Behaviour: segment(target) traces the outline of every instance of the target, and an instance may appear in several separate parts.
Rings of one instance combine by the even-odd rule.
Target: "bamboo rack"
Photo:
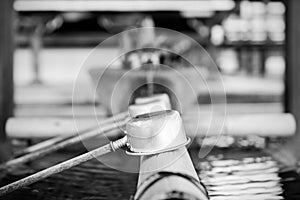
[[[202,113],[194,113],[190,114],[184,114],[182,117],[188,135],[190,133],[195,134],[196,129],[198,137],[220,134],[219,132],[208,131],[213,124],[216,123],[221,126],[220,129],[222,134],[233,135],[237,136],[258,135],[268,137],[268,136],[283,137],[288,137],[294,135],[296,128],[295,120],[292,114],[286,113],[256,114],[238,114],[224,115],[218,114],[214,115]],[[11,118],[6,126],[6,130],[8,137],[15,138],[43,138],[59,136],[66,128],[70,134],[77,134],[76,129],[72,132],[74,124],[61,127],[63,128],[58,127],[53,123],[49,123],[47,118],[40,119],[34,118],[29,119],[17,118]],[[82,122],[78,119],[79,124],[87,123],[90,124],[95,119],[91,118],[89,120],[84,118]],[[68,119],[58,119],[61,124],[67,124]],[[45,129],[52,130],[51,134]],[[52,118],[48,120],[54,120]]]
[[[105,124],[101,127],[98,127],[89,131],[83,133],[79,135],[76,135],[67,139],[50,146],[44,146],[44,147],[20,157],[10,160],[0,165],[0,169],[5,169],[11,167],[17,166],[21,164],[26,163],[45,156],[51,153],[56,151],[67,147],[78,143],[85,140],[92,138],[113,130],[119,127],[121,127],[125,125],[127,121],[126,118],[123,120],[121,120],[117,122]],[[111,121],[113,119],[108,119],[107,122]]]

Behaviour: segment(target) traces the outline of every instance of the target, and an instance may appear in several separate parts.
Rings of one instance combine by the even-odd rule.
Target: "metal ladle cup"
[[[165,110],[167,111],[162,111],[139,115],[128,122],[126,126],[126,130],[129,144],[130,144],[130,151],[126,153],[133,155],[147,155],[156,154],[177,149],[189,143],[190,140],[186,137],[181,117],[177,111],[173,110]]]

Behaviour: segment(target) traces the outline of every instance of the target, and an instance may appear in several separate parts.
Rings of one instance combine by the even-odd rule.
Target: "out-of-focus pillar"
[[[1,0],[0,3],[0,162],[8,158],[10,154],[9,153],[8,145],[6,140],[5,129],[5,124],[7,119],[12,115],[13,109],[13,48],[13,33],[12,29],[13,19],[13,0]]]
[[[33,32],[31,38],[30,43],[32,51],[33,69],[34,74],[34,78],[32,82],[34,84],[38,84],[42,83],[40,76],[40,52],[42,48],[43,45],[42,42],[43,28],[44,30],[43,24],[40,23],[42,22],[36,22],[38,23]]]
[[[300,135],[299,131],[300,123],[300,53],[300,27],[299,23],[300,13],[300,0],[285,0],[286,8],[286,73],[285,82],[286,86],[285,97],[285,111],[292,113],[295,117],[298,130],[295,135],[295,137],[280,151],[285,152],[284,155],[278,156],[284,159],[288,157],[285,162],[289,165],[295,164],[300,157],[300,149],[299,145],[300,141]]]
[[[285,80],[286,84],[285,101],[285,105],[286,111],[294,114],[296,118],[298,125],[300,118],[300,62],[300,58],[299,54],[300,50],[300,26],[299,22],[300,14],[299,10],[300,10],[300,0],[290,0],[286,2],[286,49],[286,78]]]

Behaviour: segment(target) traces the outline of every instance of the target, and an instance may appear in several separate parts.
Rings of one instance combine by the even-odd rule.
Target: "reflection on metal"
[[[166,111],[162,111],[140,115],[133,119],[128,122],[126,126],[126,129],[129,143],[131,144],[131,151],[135,153],[142,153],[146,155],[152,155],[154,151],[156,154],[164,152],[175,147],[181,147],[182,145],[187,143],[188,139],[187,139],[180,115],[177,111],[170,110]]]
[[[181,146],[168,151],[164,151],[170,147],[176,147],[178,143],[186,140],[186,137],[181,118],[177,111],[160,111],[162,112],[151,113],[143,115],[139,115],[127,124],[126,130],[128,134],[128,139],[134,151],[148,153],[142,155],[141,158],[137,190],[134,199],[144,200],[165,199],[173,199],[177,198],[181,199],[200,200],[208,200],[208,195],[204,185],[200,182],[190,157],[185,146]],[[161,151],[153,155],[153,150]]]

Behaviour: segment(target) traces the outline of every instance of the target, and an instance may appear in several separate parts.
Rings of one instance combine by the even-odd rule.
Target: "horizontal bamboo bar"
[[[73,135],[77,133],[76,125],[73,118],[42,118],[38,117],[34,118],[29,118],[11,118],[7,121],[6,126],[6,132],[9,133],[9,137],[18,138],[25,138],[30,137],[37,138],[41,137],[42,138],[48,138],[58,136],[64,136],[69,137],[67,136]],[[80,119],[81,123],[80,127],[78,127],[78,132],[86,131],[92,127],[96,126],[94,120],[84,118]]]
[[[75,134],[65,134],[67,135],[62,134],[64,135],[59,135],[52,138],[48,139],[36,144],[26,148],[20,151],[15,153],[16,156],[23,155],[29,153],[31,153],[51,146],[61,142],[69,138],[76,136]],[[114,116],[115,117],[108,118],[101,120],[101,124],[98,125],[100,125],[112,123],[116,121],[123,120],[126,116],[127,118],[127,113],[120,113]],[[54,125],[61,124],[59,119],[55,119],[51,118],[51,120],[54,120],[51,122],[52,126],[54,124],[52,122],[56,123]],[[85,126],[86,126],[92,123],[87,123]],[[81,133],[82,131],[81,132],[79,128],[78,133]],[[97,126],[93,126],[94,128],[95,130]],[[89,129],[93,130],[92,126]],[[83,122],[79,123],[81,124],[82,123],[83,125]],[[88,129],[88,127],[84,128],[87,129]],[[84,123],[86,121],[85,119]],[[12,121],[8,122],[11,123],[11,122]]]
[[[187,134],[191,133],[195,135],[195,129],[196,131],[197,136],[209,136],[223,134],[223,135],[242,136],[256,135],[266,137],[288,137],[294,135],[296,130],[296,126],[295,119],[293,115],[288,113],[273,113],[271,114],[237,114],[229,115],[221,116],[223,115],[218,115],[207,117],[200,115],[196,117],[186,116],[183,117]]]
[[[0,169],[4,169],[17,166],[21,164],[29,162],[47,155],[58,150],[65,148],[78,143],[85,140],[98,136],[110,131],[114,130],[119,127],[124,126],[126,123],[126,119],[119,121],[118,122],[105,124],[102,126],[83,133],[79,135],[76,135],[59,143],[46,147],[25,155],[8,161],[2,164],[0,164]]]
[[[28,118],[30,117],[14,118],[9,118],[6,124],[6,131],[9,137],[16,138],[49,138],[57,136],[64,136],[68,137],[75,134],[86,131],[90,130],[90,129],[99,125],[110,123],[121,120],[128,116],[127,112],[123,112],[115,115],[113,117],[96,119],[90,117],[80,118],[75,120],[71,116],[70,118],[50,117],[36,117]]]
[[[197,136],[216,135],[221,132],[214,126],[218,125],[222,134],[241,136],[253,135],[286,137],[291,136],[295,133],[296,129],[295,119],[294,119],[293,115],[287,113],[253,114],[231,114],[226,116],[217,114],[213,116],[209,113],[207,114],[194,112],[196,113],[184,114],[183,117],[184,124],[187,134],[191,136],[190,134],[194,135],[196,131]],[[10,118],[6,126],[6,130],[8,137],[15,138],[45,138],[68,134],[78,134],[74,127],[74,123],[70,123],[70,119],[50,118],[51,119],[45,118]],[[92,124],[95,119],[91,118],[87,118],[83,119],[76,119],[83,127],[86,122],[86,128]]]

